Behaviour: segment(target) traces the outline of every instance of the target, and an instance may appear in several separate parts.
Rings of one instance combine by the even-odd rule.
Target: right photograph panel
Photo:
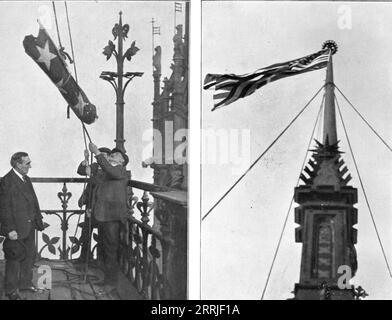
[[[202,14],[202,148],[201,299],[296,300],[360,300],[389,299],[392,286],[391,276],[392,250],[391,238],[392,114],[390,103],[392,99],[392,4],[385,2],[350,2],[202,1]]]

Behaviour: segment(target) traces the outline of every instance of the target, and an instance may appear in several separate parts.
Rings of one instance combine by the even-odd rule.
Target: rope
[[[83,126],[83,122],[81,122],[82,124],[83,137],[84,141],[85,149],[87,149],[86,131],[85,131]],[[76,238],[76,235],[79,227],[81,215],[80,216],[79,214],[78,219],[74,234],[74,238]],[[86,180],[83,185],[83,189],[82,194],[84,194],[86,187]],[[71,248],[70,257],[72,261],[72,250]]]
[[[81,121],[83,130],[86,134],[89,140],[89,142],[92,142],[92,140],[90,136],[84,123],[80,120]],[[85,145],[87,145],[86,143],[85,141]]]
[[[77,84],[78,82],[75,56],[74,51],[73,42],[70,25],[67,3],[65,0],[64,2],[66,13],[67,23],[70,45],[71,45],[72,61],[74,68],[75,80]],[[86,150],[88,149],[86,135],[88,138],[90,143],[92,142],[91,138],[85,125],[81,119],[81,122],[83,134],[84,141],[84,145]],[[57,15],[55,9],[55,5],[52,1],[53,5],[55,18],[56,22],[57,32],[59,40],[60,46],[61,46],[59,31],[57,19]],[[87,278],[88,266],[89,256],[86,258],[86,262],[84,276],[85,282]],[[89,235],[88,244],[90,247],[91,237],[91,216],[89,222]],[[74,234],[74,238],[75,238],[79,227],[81,214],[79,215],[77,224],[75,230]],[[85,192],[86,186],[86,181],[83,187],[83,193]],[[91,188],[92,186],[90,182],[90,196],[91,194]],[[72,250],[70,256],[72,260]],[[92,165],[92,154],[91,156],[91,163]],[[89,251],[88,254],[89,255]]]
[[[316,93],[300,111],[290,122],[283,130],[273,141],[263,152],[251,165],[240,177],[221,197],[211,208],[202,218],[202,222],[217,206],[232,190],[251,170],[257,163],[272,147],[289,128],[297,119],[309,105],[316,97],[320,91],[324,88],[324,84]]]
[[[84,278],[83,278],[85,282],[87,282],[88,276],[89,264],[91,247],[92,227],[92,206],[90,206],[90,216],[88,220],[88,231],[87,250],[87,256],[85,262]],[[91,204],[92,192],[92,185],[90,182],[89,193],[89,201]],[[86,207],[86,213],[88,209]],[[92,164],[92,159],[91,162]]]
[[[60,49],[60,51],[62,47],[63,48],[62,44],[61,43],[60,34],[58,25],[58,21],[56,11],[55,3],[53,0],[52,3],[54,14],[56,26],[58,39]]]
[[[87,251],[87,255],[85,263],[84,277],[83,278],[86,283],[88,280],[88,274],[90,255],[91,244],[92,228],[92,213],[90,213],[90,216],[88,220],[88,232]],[[86,218],[87,216],[87,210],[89,209],[92,210],[92,184],[90,179],[89,190],[89,199],[88,197],[89,208],[87,208],[87,204],[86,207]],[[86,135],[87,135],[91,143],[91,139],[85,126],[83,122],[82,123],[83,129],[84,142],[86,150],[87,150],[87,146]],[[91,152],[90,157],[90,168],[92,167],[93,159],[93,155]],[[83,194],[84,192],[86,187],[84,185]],[[90,178],[92,173],[93,172],[90,172]]]
[[[340,108],[340,107],[336,98],[335,96],[336,105],[337,105],[340,117],[343,127],[348,144],[350,151],[354,164],[359,180],[361,187],[372,221],[378,240],[379,244],[381,248],[384,259],[390,276],[392,279],[392,274],[386,255],[380,236],[378,230],[372,210],[367,196],[361,176],[359,170],[353,151],[348,135],[346,128]]]
[[[349,100],[342,92],[337,86],[335,86],[339,92],[348,103],[354,110],[359,116],[373,132],[382,142],[392,153],[392,149],[385,141],[368,122],[354,106]]]
[[[65,0],[64,2],[66,13],[68,31],[70,44],[71,45],[72,59],[71,63],[73,64],[74,68],[75,80],[77,84],[78,82],[77,71],[76,66],[74,50],[69,18],[67,3]],[[53,9],[55,18],[57,34],[59,43],[60,49],[59,48],[60,53],[65,54],[64,49],[62,46],[61,42],[57,16],[56,9],[54,1],[52,1]],[[92,142],[91,138],[85,125],[81,119],[81,122],[83,134],[84,141],[84,145],[86,150],[88,149],[86,135],[91,143]],[[89,253],[90,253],[88,249],[88,255],[86,259],[85,268],[83,275],[83,278],[85,282],[88,280],[88,273]],[[90,216],[88,227],[88,247],[92,246],[91,245],[91,218]],[[75,239],[79,227],[81,215],[79,215],[77,223],[74,234]],[[83,195],[86,188],[86,182],[84,182],[83,189]],[[90,182],[90,196],[91,194],[91,190],[92,186]],[[70,256],[72,260],[72,248],[71,250]],[[92,163],[92,154],[91,156],[91,165]],[[70,57],[67,55],[68,59]]]
[[[277,246],[275,250],[271,265],[269,269],[269,270],[264,288],[262,293],[261,300],[263,300],[265,295],[266,289],[267,289],[272,272],[282,240],[287,223],[288,219],[294,200],[294,196],[292,196],[288,210],[286,214],[282,229],[280,235]],[[324,93],[321,103],[312,131],[306,150],[305,156],[303,160],[297,180],[296,184],[296,188],[299,184],[300,180],[300,176],[304,168],[307,158],[308,154],[315,131],[316,127],[318,123],[321,118],[320,116],[323,108],[324,98],[325,100],[325,95]]]
[[[73,63],[75,78],[76,83],[78,83],[78,79],[77,72],[75,56],[74,51],[72,35],[71,30],[69,17],[67,3],[65,0],[64,2],[66,13],[67,25],[71,50]],[[91,138],[84,123],[80,120],[82,124],[83,130],[86,133],[88,138],[90,142],[92,142]],[[87,145],[85,140],[85,146],[87,150]]]
[[[320,141],[322,141],[322,122],[320,117],[320,121],[317,123],[316,132],[315,130],[316,136],[315,140],[316,139]],[[321,110],[322,108],[321,113],[323,114],[324,105],[322,105]],[[325,100],[325,96],[324,94],[324,98]]]
[[[75,76],[75,80],[77,84],[78,82],[78,80],[76,68],[76,64],[74,52],[72,37],[71,32],[69,18],[68,12],[67,3],[68,2],[64,1],[66,13],[67,22],[69,37],[71,48],[71,50],[73,62]]]

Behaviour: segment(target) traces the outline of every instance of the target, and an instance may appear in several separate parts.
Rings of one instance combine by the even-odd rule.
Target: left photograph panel
[[[67,1],[0,1],[0,37],[4,42],[0,64],[1,117],[3,122],[0,130],[0,300],[184,300],[188,298],[188,162],[187,158],[189,47],[189,1],[129,1],[125,2]]]

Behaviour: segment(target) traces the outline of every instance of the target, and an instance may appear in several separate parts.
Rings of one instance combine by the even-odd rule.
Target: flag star
[[[39,52],[40,56],[37,60],[37,62],[44,63],[48,71],[50,70],[51,62],[51,60],[57,57],[57,55],[53,54],[49,49],[49,41],[47,40],[45,44],[44,48],[37,46],[36,47]]]
[[[80,92],[79,93],[77,99],[78,97],[78,103],[72,107],[76,108],[81,116],[83,115],[84,108],[87,104],[84,100]]]

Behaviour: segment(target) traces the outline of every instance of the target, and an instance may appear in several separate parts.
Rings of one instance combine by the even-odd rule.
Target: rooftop
[[[120,271],[118,284],[116,289],[108,293],[101,284],[103,280],[103,271],[97,266],[95,260],[90,266],[85,280],[84,273],[85,264],[79,263],[75,261],[66,261],[41,259],[34,264],[34,272],[33,283],[37,284],[38,277],[45,273],[43,270],[49,266],[52,271],[52,286],[48,289],[43,289],[36,293],[28,292],[22,292],[22,295],[28,300],[142,300],[143,298],[127,278]],[[3,287],[5,264],[5,260],[0,260],[0,300],[8,299],[4,296]],[[43,269],[39,273],[40,266]]]

